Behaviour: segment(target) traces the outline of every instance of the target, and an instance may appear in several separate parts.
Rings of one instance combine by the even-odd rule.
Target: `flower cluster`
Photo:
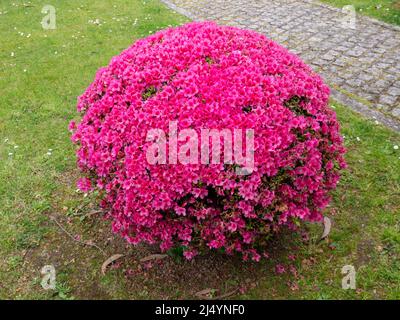
[[[259,260],[264,255],[268,238],[282,226],[294,226],[299,220],[318,221],[330,200],[328,192],[337,185],[340,169],[345,167],[343,146],[335,113],[328,107],[329,89],[318,76],[296,56],[263,35],[251,31],[219,25],[212,22],[201,22],[164,30],[138,41],[97,72],[95,80],[78,100],[78,111],[82,113],[81,123],[69,125],[73,133],[72,140],[79,145],[77,155],[79,168],[87,174],[78,183],[84,191],[99,190],[102,195],[102,203],[112,221],[113,231],[119,233],[133,245],[142,242],[159,243],[163,252],[175,246],[183,246],[185,258],[190,259],[206,248],[221,249],[230,254],[240,251],[245,259]],[[147,131],[156,128],[168,132],[168,123],[176,120],[179,129],[254,129],[254,169],[250,175],[236,175],[237,163],[227,164],[150,164],[146,159],[146,151],[152,142],[146,139]]]

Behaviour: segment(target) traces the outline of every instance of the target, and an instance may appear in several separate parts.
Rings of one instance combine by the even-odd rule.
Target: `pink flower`
[[[87,178],[80,178],[77,182],[77,187],[83,192],[87,192],[92,190],[92,188],[91,181]]]
[[[183,252],[184,257],[189,260],[191,260],[198,254],[196,250],[187,250]]]
[[[69,123],[68,130],[72,132],[75,130],[76,130],[76,123],[73,121],[72,121]]]
[[[182,207],[176,207],[175,210],[176,214],[181,216],[185,216],[186,214],[186,209]]]
[[[77,146],[77,165],[87,178],[79,179],[78,186],[82,191],[101,190],[101,206],[106,209],[112,222],[112,230],[134,245],[144,242],[159,245],[163,252],[177,245],[189,248],[183,255],[189,259],[206,247],[225,250],[228,254],[241,253],[244,259],[258,261],[267,248],[261,246],[266,238],[284,226],[293,227],[296,221],[320,221],[323,209],[330,203],[329,193],[338,183],[341,169],[345,168],[343,140],[339,133],[339,125],[334,112],[328,107],[329,89],[318,75],[298,57],[266,37],[256,32],[227,26],[220,26],[212,22],[194,22],[175,28],[169,28],[136,42],[110,61],[109,65],[98,70],[93,82],[78,99],[77,110],[83,116],[78,124],[71,122],[68,128],[73,132],[71,139]],[[185,128],[193,131],[200,137],[203,128],[232,132],[238,129],[254,130],[254,162],[252,174],[237,176],[236,169],[246,167],[250,157],[244,154],[227,163],[180,163],[179,157],[186,155],[185,142],[176,138],[176,153],[170,142]],[[224,148],[229,141],[221,138],[221,160],[230,155]],[[149,149],[162,160],[156,163],[147,160]],[[156,139],[168,142],[164,150],[155,148]],[[148,133],[155,130],[159,136],[148,139]],[[176,123],[176,132],[169,132],[171,122]],[[205,146],[205,141],[200,141],[198,150]],[[213,151],[210,147],[209,155],[212,160]]]
[[[285,273],[286,271],[284,266],[280,264],[278,264],[275,266],[275,270],[276,274],[279,274],[277,275]]]
[[[296,258],[295,255],[291,254],[289,256],[288,254],[288,259],[291,261],[295,261]]]

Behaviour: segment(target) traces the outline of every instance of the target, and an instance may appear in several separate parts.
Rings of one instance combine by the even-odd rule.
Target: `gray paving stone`
[[[394,108],[392,111],[392,115],[395,117],[400,117],[400,108]]]
[[[390,89],[389,87],[388,94],[391,95],[399,97],[400,95],[400,88],[396,87],[391,87]]]
[[[382,95],[380,98],[379,102],[384,105],[392,105],[396,102],[397,98],[397,97],[390,95]]]
[[[350,28],[342,23],[344,15],[340,9],[334,8],[314,0],[236,0],[232,1],[220,0],[160,0],[172,9],[184,14],[194,20],[214,20],[222,24],[228,24],[256,30],[265,34],[298,54],[318,72],[321,72],[328,84],[338,86],[369,102],[367,106],[361,107],[360,102],[350,98],[344,98],[343,94],[333,89],[334,96],[354,109],[366,115],[373,115],[380,118],[380,122],[400,131],[400,109],[398,105],[400,86],[400,28],[393,26],[365,17],[357,15],[355,29]],[[387,114],[380,114],[381,111],[388,111],[393,118],[387,118]]]

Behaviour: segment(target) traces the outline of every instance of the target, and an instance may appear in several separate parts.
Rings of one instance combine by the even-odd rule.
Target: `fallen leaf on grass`
[[[219,291],[216,289],[205,289],[196,293],[195,296],[199,298],[199,299],[212,300],[218,300],[222,299],[227,298],[233,295],[238,291],[241,289],[239,288],[237,288],[233,290],[221,295],[217,296],[215,296],[215,293]]]
[[[201,299],[209,299],[214,295],[217,290],[216,289],[212,289],[208,288],[200,291],[195,294],[195,296]]]
[[[324,230],[322,235],[320,239],[320,241],[324,239],[330,234],[331,226],[331,221],[328,217],[324,217],[323,223],[324,227]]]
[[[102,265],[101,270],[103,275],[105,275],[107,268],[110,264],[114,262],[124,256],[123,254],[114,254],[105,261]]]
[[[153,254],[148,256],[147,256],[141,259],[140,258],[140,262],[146,262],[152,260],[158,260],[163,259],[169,256],[166,254]]]
[[[311,257],[312,258],[307,259],[303,259],[301,263],[302,267],[304,270],[308,270],[315,262],[315,259]]]
[[[297,283],[295,282],[290,282],[289,280],[288,285],[291,291],[295,291],[299,290],[299,287]]]

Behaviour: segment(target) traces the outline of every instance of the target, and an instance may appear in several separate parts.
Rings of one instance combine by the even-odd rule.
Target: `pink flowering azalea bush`
[[[140,40],[111,60],[108,66],[99,70],[94,81],[78,100],[78,111],[83,114],[80,124],[71,123],[72,139],[79,147],[77,152],[78,166],[87,174],[77,184],[83,191],[98,190],[102,196],[102,206],[106,208],[114,231],[133,244],[143,242],[159,244],[162,251],[178,246],[183,247],[185,257],[189,259],[207,248],[221,249],[229,254],[240,252],[244,259],[259,260],[266,252],[268,239],[283,226],[293,227],[300,221],[319,221],[322,217],[322,211],[330,202],[329,191],[334,189],[339,179],[339,171],[346,166],[343,158],[344,150],[335,114],[328,106],[329,90],[320,77],[296,56],[263,35],[250,31],[204,22],[167,29]],[[178,163],[150,164],[146,157],[146,152],[153,142],[147,139],[148,131],[155,128],[167,131],[170,121],[177,121],[178,130],[189,128],[197,131],[202,128],[219,129],[254,129],[254,168],[250,174],[238,175],[235,170],[239,164],[213,163]]]

